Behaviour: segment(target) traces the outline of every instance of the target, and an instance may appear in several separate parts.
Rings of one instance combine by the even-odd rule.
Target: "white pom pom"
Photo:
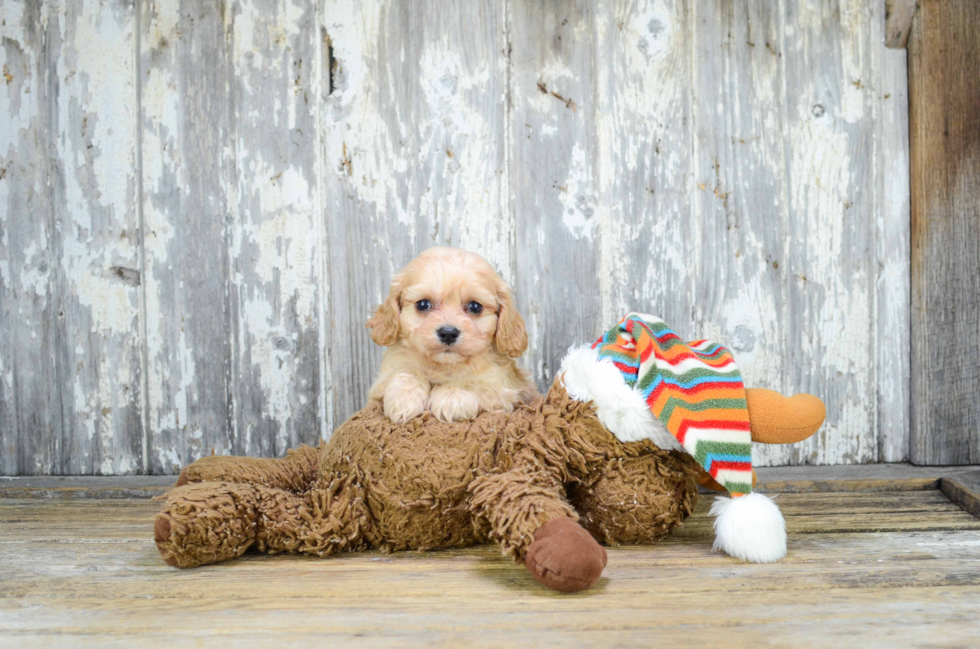
[[[786,555],[786,537],[785,522],[779,509],[771,499],[759,493],[751,493],[737,498],[720,497],[715,499],[710,511],[710,515],[716,517],[714,524],[715,535],[714,550],[720,550],[733,557],[755,563],[768,563],[777,561]]]

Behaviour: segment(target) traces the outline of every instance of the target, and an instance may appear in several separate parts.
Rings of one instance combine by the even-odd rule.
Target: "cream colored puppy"
[[[451,248],[437,247],[426,250],[394,277],[387,299],[377,307],[367,324],[374,342],[388,347],[382,359],[380,375],[368,393],[371,398],[383,400],[385,414],[394,422],[403,423],[428,410],[442,422],[473,418],[481,411],[511,411],[518,404],[533,399],[537,392],[528,375],[513,362],[528,347],[524,321],[515,309],[509,288],[483,258],[473,253]]]

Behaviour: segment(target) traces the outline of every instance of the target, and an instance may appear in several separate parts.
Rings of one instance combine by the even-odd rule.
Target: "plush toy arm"
[[[305,492],[318,474],[320,450],[306,445],[289,450],[286,457],[281,459],[271,459],[229,456],[211,456],[202,458],[183,468],[175,486],[201,482],[227,482],[253,484],[300,493]]]

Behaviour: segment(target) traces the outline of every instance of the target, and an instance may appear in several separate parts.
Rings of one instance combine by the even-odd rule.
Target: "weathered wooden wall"
[[[311,0],[89,0],[74,2],[1,0],[0,7],[0,360],[0,473],[170,473],[205,453],[282,454],[287,447],[323,437],[361,405],[381,354],[362,325],[395,270],[428,245],[454,244],[481,252],[514,284],[532,339],[526,363],[544,387],[569,344],[590,340],[630,307],[664,315],[684,336],[714,336],[732,346],[751,385],[818,393],[828,402],[828,422],[818,436],[796,448],[759,450],[759,463],[851,463],[905,460],[909,451],[909,206],[905,51],[884,48],[884,3],[861,0],[534,1],[423,2]]]
[[[980,31],[980,4],[971,0],[921,0],[909,42],[910,62],[909,69],[912,170],[912,332],[913,394],[911,461],[922,464],[980,464],[980,322]]]

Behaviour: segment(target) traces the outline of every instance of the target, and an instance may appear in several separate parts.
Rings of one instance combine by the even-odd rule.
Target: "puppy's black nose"
[[[456,327],[448,326],[443,326],[438,329],[436,333],[440,341],[447,345],[452,345],[458,338],[461,332]]]

